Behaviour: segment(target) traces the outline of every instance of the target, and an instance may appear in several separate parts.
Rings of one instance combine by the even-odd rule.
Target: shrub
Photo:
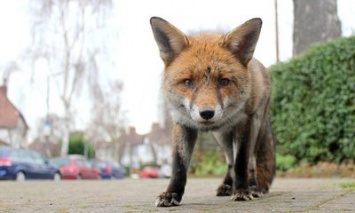
[[[216,175],[218,176],[225,175],[227,171],[227,164],[226,164],[222,154],[219,154],[222,152],[217,152],[213,150],[209,150],[211,151],[206,151],[202,153],[197,153],[193,160],[192,160],[190,168],[190,173],[197,176],[205,176]]]
[[[285,156],[278,154],[276,154],[276,169],[279,171],[287,171],[289,169],[293,168],[296,164],[296,160],[294,156],[290,155],[285,155]]]
[[[355,37],[349,37],[322,44],[319,44],[312,47],[303,54],[294,58],[288,62],[275,65],[270,68],[273,84],[273,89],[271,109],[272,109],[272,121],[274,132],[278,142],[278,152],[281,154],[289,154],[295,156],[297,160],[304,160],[315,163],[319,161],[329,161],[340,162],[346,159],[355,159]]]
[[[85,143],[84,139],[80,136],[75,135],[71,135],[69,141],[69,145],[68,154],[78,154],[83,155],[87,154],[87,157],[90,159],[94,157],[94,151],[93,146],[88,144],[89,143]],[[87,149],[86,152],[88,153],[85,153],[85,149]],[[87,147],[84,146],[86,145]]]

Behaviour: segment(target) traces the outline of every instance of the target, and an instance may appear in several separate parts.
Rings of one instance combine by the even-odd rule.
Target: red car
[[[145,167],[140,173],[140,177],[143,178],[158,178],[159,176],[159,170],[156,168],[148,166],[149,167]]]
[[[50,159],[50,163],[55,165],[60,168],[60,172],[62,180],[63,179],[100,179],[100,171],[89,163],[84,156],[80,155],[70,155],[66,157],[65,157]]]

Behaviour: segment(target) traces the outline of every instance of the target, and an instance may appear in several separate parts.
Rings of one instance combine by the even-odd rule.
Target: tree
[[[102,30],[105,26],[106,16],[112,6],[112,0],[32,0],[30,6],[31,15],[32,43],[29,53],[32,58],[33,64],[40,60],[44,60],[50,77],[54,75],[57,77],[49,79],[56,83],[64,111],[64,124],[65,130],[63,135],[61,155],[66,155],[68,151],[69,133],[74,116],[71,112],[74,94],[80,91],[85,76],[89,76],[93,72],[97,72],[98,67],[95,59],[101,54],[103,54],[103,44],[97,41],[103,40],[104,35]]]
[[[41,118],[38,123],[37,128],[37,133],[38,139],[43,145],[44,143],[44,153],[46,157],[50,157],[57,156],[60,152],[59,148],[60,148],[59,143],[62,139],[62,136],[65,130],[63,127],[64,127],[64,122],[63,118],[55,114],[47,114],[46,116]],[[57,144],[58,150],[51,149],[52,145],[53,144]]]
[[[328,41],[341,36],[341,23],[338,17],[337,12],[337,0],[293,0],[294,10],[293,50],[293,55],[296,55],[302,52],[313,43],[317,42]]]
[[[124,122],[124,117],[122,114],[121,109],[120,94],[122,90],[122,83],[118,81],[110,82],[108,92],[102,92],[101,88],[96,88],[96,95],[94,105],[92,111],[92,120],[88,132],[90,136],[93,143],[102,142],[111,142],[115,150],[113,153],[115,154],[114,158],[118,161],[121,159],[120,152],[120,148],[124,145],[120,143],[121,130]]]

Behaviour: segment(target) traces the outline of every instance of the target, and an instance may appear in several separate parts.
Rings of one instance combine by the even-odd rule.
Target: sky
[[[159,56],[159,52],[153,37],[149,23],[150,17],[157,16],[162,17],[186,33],[195,32],[201,30],[216,30],[229,31],[251,18],[260,17],[263,21],[263,26],[254,56],[267,66],[271,65],[276,62],[274,11],[274,0],[252,0],[248,1],[240,0],[181,0],[177,1],[167,0],[115,0],[114,4],[113,15],[108,25],[112,29],[112,33],[117,33],[117,39],[111,40],[114,51],[117,70],[113,72],[102,71],[100,75],[107,79],[113,80],[118,79],[123,82],[124,89],[121,95],[122,107],[128,124],[135,127],[139,133],[147,133],[150,129],[152,122],[160,121],[162,117],[159,113],[160,83],[163,70],[163,64]],[[46,71],[38,70],[34,78],[31,74],[30,69],[23,68],[23,70],[12,73],[8,83],[8,97],[24,115],[31,129],[30,136],[34,134],[40,117],[44,117],[46,113]],[[2,1],[0,9],[1,18],[0,23],[0,77],[2,77],[4,65],[10,61],[18,59],[31,41],[28,17],[27,1]],[[278,0],[279,12],[279,23],[280,57],[282,61],[290,59],[292,52],[292,35],[293,13],[292,0]],[[355,1],[349,0],[338,0],[338,14],[342,22],[342,28],[344,36],[354,35],[355,29]],[[83,129],[87,125],[90,115],[90,107],[88,107],[88,95],[83,92],[76,103],[75,110],[77,117],[77,129]],[[50,112],[60,114],[64,113],[56,90],[51,89]]]

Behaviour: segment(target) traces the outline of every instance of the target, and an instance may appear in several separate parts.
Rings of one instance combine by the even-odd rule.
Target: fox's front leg
[[[234,183],[234,188],[232,198],[232,200],[252,200],[253,196],[258,197],[262,196],[256,178],[256,167],[255,150],[256,142],[260,127],[260,122],[259,115],[260,114],[256,113],[249,118],[243,127],[239,127],[238,133],[234,136],[236,137],[234,142],[235,148],[235,161],[233,170],[235,174]]]
[[[173,135],[173,142],[172,165],[172,175],[170,181],[166,191],[160,194],[157,199],[155,205],[158,207],[166,207],[179,205],[181,200],[184,193],[187,178],[187,174],[190,161],[193,150],[197,137],[197,131],[181,125],[179,124],[174,124]]]
[[[219,196],[229,196],[232,194],[233,186],[233,179],[231,174],[233,171],[234,158],[233,155],[233,137],[234,133],[232,132],[224,132],[214,131],[212,133],[215,139],[222,149],[225,155],[226,162],[228,167],[227,172],[223,180],[222,184],[218,187],[216,195]]]
[[[249,177],[250,179],[249,169],[251,157],[253,154],[255,143],[254,138],[251,133],[253,132],[252,127],[253,129],[253,118],[251,115],[244,124],[239,126],[233,140],[234,144],[234,157],[235,155],[233,169],[234,174],[233,185],[233,193],[231,199],[236,201],[239,200],[249,200],[253,199],[252,191],[249,186]]]
[[[250,147],[251,145],[249,139],[249,128],[244,129],[246,130],[238,134],[235,143],[235,149],[236,154],[234,166],[233,170],[234,174],[233,194],[231,199],[235,201],[241,201],[252,200],[253,196],[251,190],[249,186],[249,173]]]

